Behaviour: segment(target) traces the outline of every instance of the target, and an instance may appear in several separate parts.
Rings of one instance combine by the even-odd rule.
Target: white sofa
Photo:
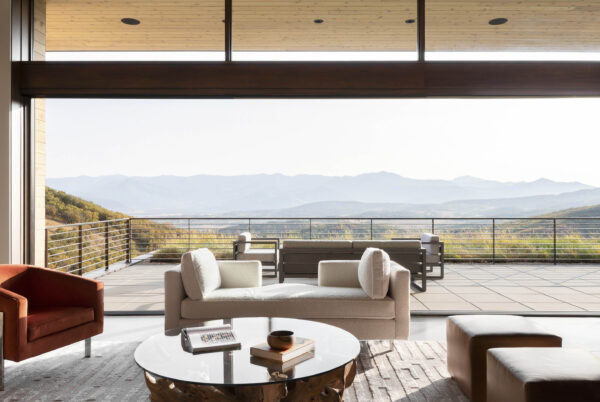
[[[266,316],[309,319],[334,325],[349,331],[361,340],[378,339],[407,339],[409,334],[410,312],[409,306],[410,292],[410,272],[392,260],[388,295],[380,299],[372,299],[362,290],[358,278],[358,261],[322,261],[318,267],[318,286],[298,283],[285,283],[262,286],[261,265],[259,261],[217,261],[221,277],[221,286],[207,294],[200,300],[193,300],[186,295],[181,273],[181,266],[165,272],[165,330],[176,329],[197,325],[204,321],[237,317]]]

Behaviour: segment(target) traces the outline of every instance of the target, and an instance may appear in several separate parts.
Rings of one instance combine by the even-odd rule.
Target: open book
[[[181,338],[183,349],[193,354],[200,353],[228,350],[241,349],[241,344],[236,337],[230,324],[218,326],[209,326],[190,328],[186,328],[181,331]]]

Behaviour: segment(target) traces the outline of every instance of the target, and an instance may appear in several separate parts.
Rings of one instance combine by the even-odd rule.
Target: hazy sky
[[[409,177],[449,179],[464,175],[507,181],[534,180],[541,177],[565,181],[577,181],[600,186],[600,165],[598,158],[600,139],[599,119],[600,99],[561,98],[557,99],[419,99],[397,100],[113,100],[53,99],[47,101],[47,172],[49,177],[120,174],[145,176],[210,174],[229,175],[262,173],[352,175],[368,172],[387,171]]]

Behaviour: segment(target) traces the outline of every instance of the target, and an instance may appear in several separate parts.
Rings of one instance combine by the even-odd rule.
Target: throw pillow
[[[364,252],[361,258],[358,269],[358,276],[359,282],[363,290],[373,299],[380,299],[385,297],[388,293],[390,276],[390,257],[385,251],[375,248],[367,248]]]
[[[219,268],[216,259],[211,251],[206,248],[200,249],[188,252],[183,255],[181,261],[181,272],[184,288],[187,296],[194,300],[200,300],[207,294],[221,286],[221,280]]]

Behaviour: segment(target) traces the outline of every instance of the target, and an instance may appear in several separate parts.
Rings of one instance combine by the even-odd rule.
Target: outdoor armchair
[[[238,240],[233,243],[234,260],[259,261],[263,264],[268,264],[273,266],[273,273],[276,278],[277,274],[277,270],[279,262],[279,238],[258,238],[252,239],[252,235],[248,232],[244,232],[238,236]],[[265,245],[269,247],[252,248],[252,245]]]
[[[0,358],[18,362],[85,339],[85,356],[89,358],[91,351],[91,337],[103,332],[103,283],[69,274],[38,267],[23,265],[0,265],[0,310],[3,314],[3,354]]]

